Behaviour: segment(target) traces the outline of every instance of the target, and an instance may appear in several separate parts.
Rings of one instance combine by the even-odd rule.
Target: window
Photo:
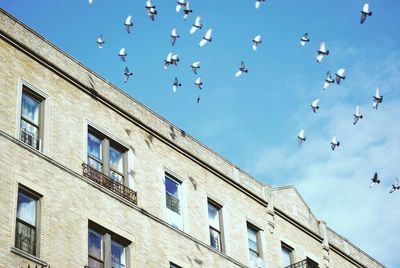
[[[170,210],[178,214],[181,214],[180,207],[180,183],[170,175],[166,174],[165,179],[166,200],[166,207]]]
[[[293,248],[283,243],[281,243],[282,257],[282,267],[286,267],[289,266],[294,263],[293,260]]]
[[[88,165],[96,170],[105,174],[115,181],[122,184],[126,184],[127,160],[127,149],[107,137],[103,134],[90,127],[89,126],[87,140],[88,147],[87,150],[87,161]]]
[[[41,145],[42,127],[41,128],[42,122],[43,105],[44,98],[24,87],[22,92],[21,107],[20,133],[20,139],[21,141],[38,150],[40,150]]]
[[[208,212],[209,226],[210,244],[213,248],[217,250],[222,251],[222,244],[221,223],[221,206],[210,200],[208,200]]]
[[[247,223],[247,231],[248,237],[249,251],[250,259],[252,263],[257,263],[260,256],[259,245],[259,239],[258,237],[259,229],[249,223]]]
[[[37,256],[38,250],[38,209],[39,196],[36,194],[24,189],[20,188],[18,192],[17,205],[16,222],[15,243],[15,247],[24,251],[32,255]]]
[[[181,268],[181,266],[179,266],[171,262],[170,261],[169,268]]]
[[[123,238],[109,231],[102,227],[90,222],[89,224],[88,237],[88,268],[128,268],[127,261],[128,263],[127,253],[130,242]]]

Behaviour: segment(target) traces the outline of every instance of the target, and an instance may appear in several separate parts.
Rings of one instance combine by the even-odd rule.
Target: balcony
[[[83,170],[83,176],[84,176],[95,182],[100,185],[108,189],[127,200],[135,204],[137,204],[137,193],[131,189],[118,182],[114,180],[90,166],[85,163],[82,164]]]
[[[283,268],[319,268],[319,265],[315,262],[308,258],[301,261],[290,265]]]

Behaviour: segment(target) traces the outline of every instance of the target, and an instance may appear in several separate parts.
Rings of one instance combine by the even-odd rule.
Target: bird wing
[[[199,43],[200,48],[201,47],[203,46],[207,43],[207,39],[206,41],[203,37],[202,39]]]
[[[212,29],[208,29],[205,35],[206,40],[207,39],[210,39],[212,34]]]
[[[260,43],[261,41],[261,35],[257,35],[253,40],[255,42]]]
[[[336,136],[333,136],[331,143],[336,145],[337,144],[337,140]]]
[[[399,185],[399,181],[397,177],[395,180],[394,186],[395,184],[395,187],[398,187]]]
[[[200,63],[199,61],[192,63],[192,65],[193,67],[198,68]]]
[[[176,27],[174,27],[171,32],[171,36],[176,37],[177,35]]]
[[[319,51],[324,52],[326,52],[326,44],[324,41],[320,43],[320,46]]]
[[[244,62],[242,60],[241,62],[240,69],[246,69],[245,66]]]
[[[146,8],[151,8],[152,6],[151,0],[147,0],[146,3]]]
[[[190,10],[190,6],[189,1],[187,1],[185,6],[185,10]]]
[[[343,68],[342,68],[338,70],[336,74],[343,78],[345,73],[345,69]]]
[[[200,21],[201,17],[199,16],[197,16],[195,20],[194,26],[195,25],[199,27],[200,27],[201,23],[200,25]]]
[[[243,72],[240,70],[236,72],[235,77],[240,77],[238,76],[242,75]]]
[[[173,54],[175,55],[172,55],[171,59],[173,60],[177,60],[178,58],[178,54]]]
[[[313,107],[317,107],[318,105],[319,99],[317,99],[313,101],[312,104]]]
[[[91,5],[93,2],[93,0],[88,0],[89,5]]]
[[[97,41],[99,43],[103,43],[103,36],[101,35],[99,35]]]
[[[167,62],[171,62],[172,58],[172,54],[174,53],[170,52],[167,56],[166,60]]]
[[[121,48],[119,52],[120,57],[121,56],[124,56],[126,53],[125,48]]]
[[[261,8],[260,7],[261,2],[257,0],[256,0],[255,4],[255,8],[257,9]]]
[[[367,3],[365,3],[362,10],[363,13],[369,13],[369,4]]]
[[[360,23],[363,24],[365,22],[367,15],[366,13],[361,12]]]
[[[354,113],[358,116],[360,116],[360,108],[357,104],[356,109],[356,113]]]
[[[131,25],[132,23],[132,16],[130,15],[126,18],[125,23],[125,25]]]
[[[325,90],[329,87],[330,83],[326,82],[325,81],[323,88]]]
[[[190,34],[194,34],[197,30],[198,28],[194,26],[192,26],[190,30]]]
[[[257,43],[254,43],[254,41],[252,47],[254,52],[255,51],[257,50]]]
[[[124,70],[125,74],[129,74],[130,73],[128,68],[126,65]]]
[[[308,33],[306,33],[303,35],[303,39],[307,40],[308,38]]]
[[[300,42],[302,46],[305,46],[306,42],[302,40]]]
[[[380,94],[380,90],[378,87],[376,90],[375,97],[379,99],[381,97]]]
[[[321,62],[324,57],[324,55],[319,53],[318,52],[316,58],[317,62]]]
[[[197,85],[201,84],[201,78],[200,77],[195,80],[195,84]]]
[[[300,139],[304,139],[304,129],[301,129],[298,136]]]

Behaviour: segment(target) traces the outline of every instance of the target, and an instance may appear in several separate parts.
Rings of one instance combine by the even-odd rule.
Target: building
[[[71,57],[3,10],[0,11],[0,227],[0,267],[81,267],[89,266],[93,268],[192,267],[262,267],[266,268],[291,267],[375,268],[384,266],[328,227],[326,223],[317,219],[293,186],[273,188],[258,181],[141,104]]]

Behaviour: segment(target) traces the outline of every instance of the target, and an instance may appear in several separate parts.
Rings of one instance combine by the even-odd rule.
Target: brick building
[[[293,186],[273,188],[258,181],[114,86],[14,18],[4,10],[0,10],[0,235],[0,267],[26,267],[30,266],[114,268],[171,267],[266,267],[325,267],[343,268],[362,267],[375,268],[384,266],[328,227],[325,222],[318,220]]]

